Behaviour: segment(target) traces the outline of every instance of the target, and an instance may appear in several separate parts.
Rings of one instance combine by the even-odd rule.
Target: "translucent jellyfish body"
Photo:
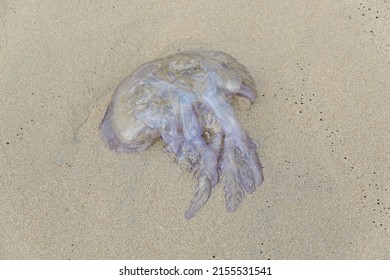
[[[115,91],[100,127],[101,136],[108,147],[118,152],[136,152],[144,150],[161,138],[166,144],[166,150],[175,154],[177,162],[190,170],[197,181],[194,197],[184,216],[188,219],[192,217],[204,206],[210,196],[213,188],[220,181],[225,189],[226,207],[228,211],[234,211],[241,203],[245,193],[252,193],[263,181],[261,164],[257,156],[255,143],[240,126],[231,104],[231,98],[236,95],[248,98],[253,102],[256,96],[255,83],[245,67],[227,53],[196,49],[175,54],[143,64],[121,82]]]

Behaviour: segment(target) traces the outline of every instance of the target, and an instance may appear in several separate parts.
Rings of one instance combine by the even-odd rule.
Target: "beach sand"
[[[390,108],[390,7],[387,1],[248,1],[236,0],[168,1],[3,1],[0,5],[0,189],[0,259],[388,259],[390,255],[390,126],[389,122]],[[162,140],[140,154],[119,154],[108,150],[99,138],[98,128],[114,90],[122,79],[142,63],[182,50],[197,47],[224,51],[235,57],[249,69],[258,86],[258,98],[252,106],[244,99],[235,99],[234,106],[241,125],[259,145],[257,149],[264,168],[265,183],[252,195],[248,195],[238,211],[228,214],[225,209],[223,188],[218,184],[206,205],[191,221],[183,218],[192,197],[196,181],[176,164],[174,155],[164,152]]]

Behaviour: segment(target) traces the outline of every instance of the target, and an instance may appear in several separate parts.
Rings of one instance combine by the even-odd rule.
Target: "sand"
[[[390,85],[390,7],[387,1],[264,1],[248,0],[160,1],[2,1],[0,5],[0,189],[0,259],[388,259],[390,255],[390,177],[389,173],[390,151],[389,97]],[[258,144],[258,152],[264,167],[265,183],[252,195],[248,195],[239,211],[230,214],[225,211],[223,188],[218,184],[205,208],[192,220],[185,220],[184,215],[194,190],[195,180],[177,165],[173,155],[165,152],[161,141],[140,154],[117,154],[105,148],[98,136],[98,128],[113,91],[122,79],[140,64],[165,55],[195,47],[226,51],[248,67],[258,86],[258,98],[252,106],[245,100],[235,100],[234,105],[241,124]]]

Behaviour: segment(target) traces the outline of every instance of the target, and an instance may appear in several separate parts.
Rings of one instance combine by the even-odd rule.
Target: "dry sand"
[[[388,259],[390,255],[390,127],[389,123],[390,101],[390,1],[255,1],[209,1],[40,1],[0,1],[0,8],[0,137],[0,259],[308,259]],[[252,195],[248,196],[240,209],[231,215],[225,211],[223,189],[218,185],[205,207],[193,220],[187,221],[183,216],[192,196],[195,180],[175,163],[173,155],[162,152],[162,142],[139,154],[117,154],[105,148],[98,136],[98,127],[114,89],[124,77],[142,63],[180,50],[201,47],[228,52],[249,68],[257,83],[259,96],[253,107],[241,99],[234,104],[241,124],[260,145],[258,151],[264,167],[265,183]]]

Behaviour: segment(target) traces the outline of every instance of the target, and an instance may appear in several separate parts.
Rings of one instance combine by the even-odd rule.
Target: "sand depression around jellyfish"
[[[245,67],[231,56],[223,52],[196,49],[182,52],[143,64],[121,82],[115,91],[100,128],[102,138],[109,148],[118,152],[138,152],[146,149],[160,138],[166,143],[166,150],[175,154],[177,162],[189,169],[198,182],[189,208],[184,215],[187,219],[192,218],[205,204],[210,196],[214,186],[219,182],[224,186],[227,211],[234,211],[241,203],[245,193],[252,193],[263,181],[261,164],[257,156],[255,143],[240,126],[231,104],[231,98],[236,95],[248,98],[253,102],[256,96],[255,83]]]

